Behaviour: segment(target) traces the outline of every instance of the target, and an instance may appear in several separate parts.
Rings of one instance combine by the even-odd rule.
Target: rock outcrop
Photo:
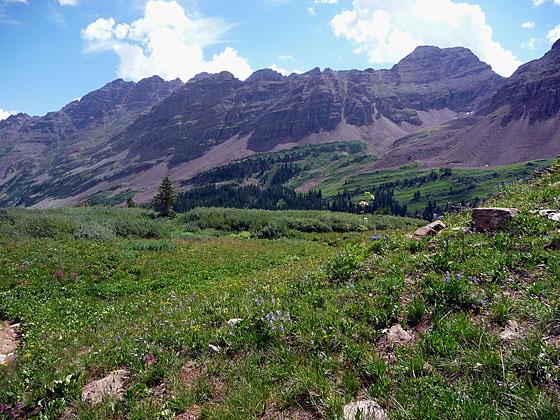
[[[472,211],[472,221],[474,229],[479,232],[493,232],[502,228],[510,221],[518,215],[518,209],[514,208],[477,208]]]
[[[104,378],[88,383],[82,391],[82,400],[87,403],[92,404],[98,404],[106,397],[120,399],[125,393],[129,383],[129,371],[122,369],[113,372]]]
[[[344,406],[343,411],[343,420],[387,420],[387,413],[376,401],[372,400],[361,400],[354,402],[350,403]]]
[[[418,229],[413,233],[413,237],[419,239],[423,238],[427,236],[436,236],[439,232],[447,227],[447,225],[441,221],[437,220],[423,227]]]

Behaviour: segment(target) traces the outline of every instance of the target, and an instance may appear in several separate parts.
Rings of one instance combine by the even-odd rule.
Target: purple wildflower
[[[144,357],[144,361],[147,365],[151,365],[155,363],[156,362],[156,358],[154,354],[149,354]]]
[[[54,272],[54,276],[56,280],[58,280],[64,276],[64,272],[60,270],[58,270]]]
[[[451,274],[448,272],[446,272],[444,278],[444,280],[446,283],[450,283],[451,279]]]
[[[380,235],[376,234],[373,235],[369,238],[373,241],[376,241],[380,239]]]

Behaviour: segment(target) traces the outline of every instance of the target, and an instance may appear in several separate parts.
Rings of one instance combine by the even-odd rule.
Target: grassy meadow
[[[511,184],[489,201],[489,205],[518,207],[521,213],[502,233],[484,234],[450,228],[468,226],[468,212],[447,216],[449,227],[432,240],[413,240],[406,235],[423,223],[413,219],[318,212],[198,209],[165,221],[144,210],[95,207],[58,210],[0,210],[0,318],[20,322],[22,335],[15,362],[0,368],[0,417],[170,419],[183,414],[212,419],[340,418],[344,404],[362,398],[376,399],[392,418],[560,418],[560,236],[558,224],[532,212],[539,208],[560,208],[560,171],[527,182]],[[81,402],[80,393],[85,384],[123,367],[131,373],[130,386],[121,400],[106,399],[96,406]],[[387,344],[386,329],[399,323],[413,338],[406,346],[394,347]],[[500,334],[513,319],[520,327],[514,340],[501,340]]]

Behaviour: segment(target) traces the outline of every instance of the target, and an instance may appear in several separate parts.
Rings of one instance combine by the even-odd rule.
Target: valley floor
[[[560,225],[533,212],[542,208],[560,208],[560,168],[530,182],[510,185],[488,204],[520,208],[520,214],[502,233],[484,234],[451,228],[468,226],[469,213],[447,216],[448,227],[433,239],[414,240],[406,235],[420,223],[411,219],[309,212],[273,212],[207,209],[166,222],[151,219],[145,212],[96,208],[38,212],[18,210],[0,212],[0,318],[19,323],[20,341],[13,361],[0,367],[0,416],[84,418],[326,418],[340,418],[345,403],[373,398],[394,418],[560,418]],[[85,386],[112,373],[117,396],[96,403],[82,395]]]

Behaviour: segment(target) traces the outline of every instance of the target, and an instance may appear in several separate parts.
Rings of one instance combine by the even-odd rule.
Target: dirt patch
[[[195,404],[185,412],[174,417],[175,420],[197,420],[202,418],[201,413],[201,408],[199,405]]]
[[[19,330],[19,324],[13,324],[7,321],[0,321],[0,365],[7,364],[11,362],[15,357],[15,352],[20,339]]]
[[[202,369],[193,362],[189,362],[186,366],[184,366],[181,372],[181,377],[183,384],[189,388],[195,385],[200,378],[202,374]]]
[[[105,397],[121,398],[127,390],[130,383],[130,375],[128,371],[124,369],[121,369],[113,372],[104,378],[88,383],[84,388],[82,392],[82,400],[90,404],[95,404],[100,403],[103,399]]]
[[[324,419],[325,417],[318,413],[301,407],[292,407],[284,410],[280,410],[275,403],[271,403],[267,408],[265,412],[261,418],[261,420],[305,420]]]
[[[212,391],[213,401],[215,402],[219,402],[224,400],[226,395],[227,387],[226,382],[224,381],[220,378],[215,376],[211,378]]]

